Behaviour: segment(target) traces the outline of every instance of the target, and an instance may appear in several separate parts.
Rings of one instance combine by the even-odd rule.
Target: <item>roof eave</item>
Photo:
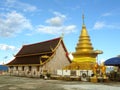
[[[39,53],[32,54],[22,55],[18,55],[14,57],[19,57],[30,56],[35,56],[36,55],[47,54],[55,52],[53,51],[49,52]]]

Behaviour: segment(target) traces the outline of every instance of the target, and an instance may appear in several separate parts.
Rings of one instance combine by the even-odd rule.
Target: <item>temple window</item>
[[[13,66],[10,66],[10,69],[13,69]]]
[[[22,71],[24,71],[24,66],[22,66]]]
[[[31,66],[29,66],[29,71],[31,71]]]
[[[18,66],[16,66],[16,70],[18,70]]]
[[[35,67],[37,68],[37,71],[39,71],[39,66]]]

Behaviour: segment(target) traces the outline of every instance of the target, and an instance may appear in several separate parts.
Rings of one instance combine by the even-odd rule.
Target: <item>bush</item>
[[[48,73],[45,75],[49,78],[52,76],[50,75],[52,74]]]

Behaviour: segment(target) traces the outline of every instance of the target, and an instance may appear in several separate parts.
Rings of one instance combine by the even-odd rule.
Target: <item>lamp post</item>
[[[3,59],[3,66],[5,63],[4,64],[5,61],[8,57],[9,56],[5,56]]]

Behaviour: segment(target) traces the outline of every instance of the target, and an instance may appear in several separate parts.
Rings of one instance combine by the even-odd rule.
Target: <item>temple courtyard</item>
[[[0,90],[120,90],[120,82],[110,82],[102,83],[104,82],[96,83],[87,82],[75,81],[70,81],[54,80],[45,80],[37,78],[31,78],[23,77],[9,76],[1,75],[0,78]]]

